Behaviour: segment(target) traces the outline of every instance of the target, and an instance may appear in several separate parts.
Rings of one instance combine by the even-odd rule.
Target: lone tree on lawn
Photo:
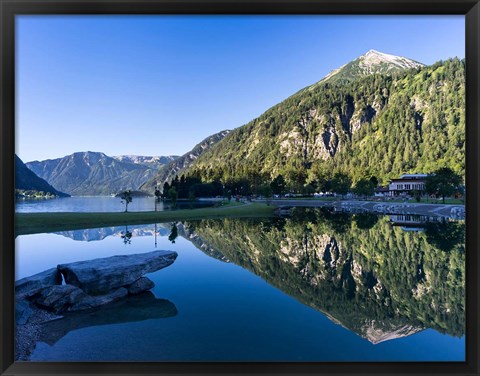
[[[428,194],[437,194],[441,196],[444,204],[445,202],[445,197],[453,195],[458,188],[462,181],[461,176],[457,175],[452,169],[444,167],[437,170],[431,174],[427,176],[425,183],[425,189]]]
[[[128,210],[128,206],[130,202],[131,203],[133,199],[131,194],[131,190],[127,190],[122,193],[120,197],[122,201],[121,202],[122,204],[125,203],[125,212],[129,211]]]

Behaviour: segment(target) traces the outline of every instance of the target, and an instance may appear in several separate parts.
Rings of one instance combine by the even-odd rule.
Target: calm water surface
[[[463,361],[465,356],[464,317],[464,225],[460,223],[429,224],[408,232],[408,225],[392,223],[389,217],[337,215],[304,209],[289,219],[262,220],[244,219],[207,220],[176,224],[179,234],[174,243],[168,240],[173,224],[119,227],[19,236],[16,240],[16,279],[22,278],[65,263],[114,255],[150,252],[156,249],[175,250],[179,258],[170,266],[147,276],[155,282],[153,294],[140,303],[145,316],[138,317],[131,308],[121,306],[97,311],[96,318],[87,314],[67,315],[57,323],[61,329],[37,343],[31,361],[98,361],[121,360],[144,361],[449,361]],[[123,236],[127,231],[133,234],[128,243]],[[447,229],[452,236],[443,236]]]
[[[125,206],[120,198],[112,197],[78,197],[71,197],[51,199],[43,199],[21,200],[16,200],[16,212],[117,212],[125,211]],[[132,203],[129,204],[128,211],[155,211],[155,202],[153,197],[134,197]],[[157,211],[170,210],[170,203],[159,202],[157,205]],[[207,201],[197,201],[193,204],[195,207],[204,206],[210,206],[214,203]],[[188,208],[192,205],[191,203],[178,201],[178,208],[184,207]]]

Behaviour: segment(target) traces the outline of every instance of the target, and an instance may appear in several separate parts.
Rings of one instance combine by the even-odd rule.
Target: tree
[[[120,197],[122,201],[120,202],[123,204],[125,204],[125,212],[127,212],[128,206],[132,201],[133,199],[131,194],[131,190],[127,190],[122,193]]]
[[[168,192],[170,188],[170,186],[168,182],[165,182],[163,186],[162,195],[162,197],[166,199],[167,197],[168,199]]]
[[[121,237],[125,245],[126,244],[131,244],[131,240],[133,233],[128,230],[128,226],[126,226],[124,231],[121,232]]]
[[[273,193],[276,194],[282,195],[285,191],[286,182],[285,181],[284,177],[281,175],[277,175],[277,177],[270,183],[270,187],[271,187]]]
[[[175,208],[176,208],[177,204],[178,193],[177,192],[174,186],[173,186],[169,189],[168,193],[168,197],[172,200],[172,207]]]
[[[336,173],[333,178],[332,183],[332,190],[337,193],[343,195],[347,194],[351,186],[352,182],[349,176],[343,173]]]
[[[168,240],[172,242],[173,243],[175,243],[175,241],[178,236],[178,230],[175,222],[173,223],[172,224],[171,233],[169,235]]]
[[[270,184],[263,184],[258,187],[258,193],[263,196],[265,197],[267,205],[270,205],[271,200],[273,193],[273,191]]]
[[[156,198],[157,202],[159,202],[161,197],[161,193],[159,189],[156,186],[154,194]]]
[[[437,194],[441,196],[444,204],[445,202],[445,197],[453,195],[458,188],[462,181],[461,177],[455,173],[452,169],[445,167],[437,170],[433,173],[427,176],[425,183],[425,190],[430,194]]]
[[[367,179],[363,178],[365,179],[360,179],[356,184],[354,188],[354,191],[357,195],[362,196],[372,196],[374,193],[374,188],[375,188],[374,184],[371,180]]]
[[[369,180],[374,186],[374,188],[378,187],[379,182],[377,177],[375,176],[371,176]]]

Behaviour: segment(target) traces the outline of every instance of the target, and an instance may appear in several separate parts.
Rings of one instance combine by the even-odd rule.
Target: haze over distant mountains
[[[217,179],[225,181],[260,175],[270,180],[279,174],[295,179],[295,175],[302,175],[304,180],[310,181],[320,174],[347,173],[355,181],[367,175],[376,175],[382,183],[402,173],[430,172],[439,167],[449,167],[463,176],[465,168],[465,65],[463,60],[451,59],[428,66],[407,58],[370,50],[365,54],[335,70],[319,81],[297,92],[250,122],[231,131],[225,130],[208,137],[182,156],[149,157],[141,156],[121,156],[109,157],[102,153],[80,152],[59,159],[28,162],[26,166],[58,190],[75,195],[108,195],[126,189],[139,189],[152,193],[155,186],[162,187],[164,182],[185,173],[197,176],[206,181]]]

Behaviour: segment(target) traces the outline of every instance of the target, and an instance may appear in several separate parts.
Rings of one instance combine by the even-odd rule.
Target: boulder
[[[153,288],[155,285],[153,281],[146,277],[141,277],[136,281],[128,287],[128,293],[131,295],[136,295],[149,290]]]
[[[93,295],[99,295],[106,294],[121,287],[131,285],[147,273],[151,273],[171,265],[177,257],[177,253],[173,251],[155,251],[149,253],[129,255],[123,255],[59,265],[57,267],[63,275],[66,283],[70,285],[78,287],[88,294]]]
[[[29,300],[37,306],[44,309],[57,313],[72,312],[95,308],[120,300],[128,295],[128,290],[122,287],[108,294],[93,297],[87,294],[77,287],[69,285],[57,285],[47,287],[41,290],[36,294],[30,297]],[[24,312],[19,312],[21,318],[25,316]],[[20,309],[24,308],[24,305],[17,308]]]
[[[62,281],[61,274],[57,268],[52,268],[45,271],[19,280],[15,282],[15,292],[17,299],[34,294],[41,290],[43,288],[53,285],[61,285]]]
[[[68,311],[72,307],[76,305],[83,300],[88,299],[88,295],[77,287],[70,285],[55,285],[53,286],[45,287],[35,294],[29,297],[29,300],[41,308],[43,308],[56,313]]]
[[[128,296],[128,289],[122,287],[108,294],[93,297],[88,295],[83,299],[79,301],[68,309],[69,312],[79,311],[89,309],[96,308],[119,300],[127,296]]]

